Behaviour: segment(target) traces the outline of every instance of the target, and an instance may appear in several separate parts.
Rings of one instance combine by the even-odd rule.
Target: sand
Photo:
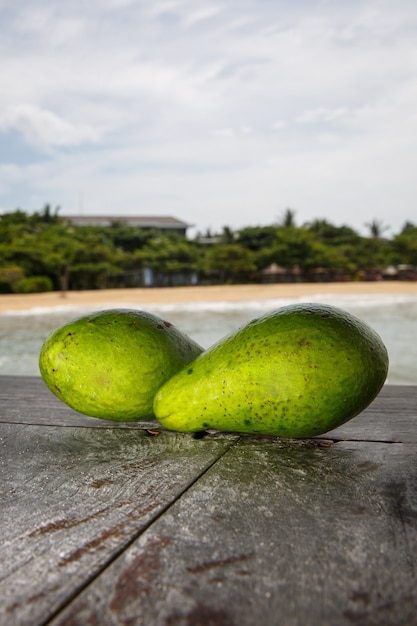
[[[294,298],[325,295],[402,295],[417,296],[417,282],[392,281],[372,282],[311,283],[231,285],[164,288],[98,290],[84,291],[71,291],[64,294],[57,292],[50,292],[38,294],[0,294],[0,314],[12,311],[19,311],[40,308],[91,306],[99,307],[111,305],[118,306],[131,305],[139,308],[143,305],[156,305],[201,302],[227,301],[231,302],[285,298]]]

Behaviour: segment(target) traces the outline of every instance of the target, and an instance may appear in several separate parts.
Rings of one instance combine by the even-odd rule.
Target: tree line
[[[386,228],[381,221],[373,220],[368,224],[369,236],[363,236],[348,225],[337,226],[324,219],[317,219],[301,225],[296,224],[294,211],[288,209],[277,223],[266,226],[250,226],[237,230],[226,227],[219,233],[198,233],[193,239],[120,224],[116,221],[110,226],[75,226],[59,215],[59,207],[46,206],[40,211],[30,214],[18,209],[0,216],[0,293],[79,289],[97,289],[111,287],[130,287],[146,285],[211,284],[276,281],[363,280],[385,277],[416,279],[417,257],[417,225],[407,222],[400,232],[390,237],[384,236]],[[396,267],[404,271],[398,275]]]

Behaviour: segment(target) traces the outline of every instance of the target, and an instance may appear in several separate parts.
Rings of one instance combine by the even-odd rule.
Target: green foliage
[[[109,230],[109,235],[115,246],[126,252],[133,252],[144,247],[148,243],[158,235],[155,230],[147,230],[135,227],[112,225]]]
[[[244,228],[238,232],[237,242],[246,248],[254,251],[258,251],[263,249],[272,247],[274,242],[276,227],[272,226],[268,226],[266,227],[248,227]]]
[[[176,235],[160,235],[148,241],[146,245],[140,250],[135,253],[134,257],[141,267],[149,267],[164,273],[172,274],[176,272],[191,272],[196,269],[200,255],[198,247],[194,244]]]
[[[114,223],[110,227],[89,226],[75,227],[59,216],[59,207],[53,209],[47,203],[40,212],[29,215],[20,209],[0,216],[0,293],[24,292],[42,290],[95,289],[126,284],[139,284],[146,269],[152,270],[155,284],[180,284],[198,273],[200,282],[228,283],[262,281],[262,271],[273,263],[284,268],[289,276],[299,275],[304,280],[325,280],[340,276],[357,278],[370,269],[383,269],[390,265],[410,264],[417,265],[417,226],[408,221],[399,233],[390,239],[382,236],[387,229],[379,219],[368,222],[369,236],[363,237],[347,225],[338,226],[320,218],[300,227],[295,224],[295,211],[287,209],[279,223],[266,226],[246,227],[235,232],[225,225],[221,234],[211,237],[211,241],[189,240],[175,234],[167,234]]]
[[[23,278],[16,282],[14,291],[18,293],[24,293],[47,292],[53,290],[53,284],[51,280],[48,276],[32,276]]]
[[[292,228],[296,226],[295,219],[295,212],[292,208],[287,208],[284,212],[281,219],[280,224],[282,226],[285,228]]]
[[[333,246],[358,245],[361,240],[360,235],[354,230],[348,226],[344,225],[340,226],[335,226],[326,220],[318,219],[305,225],[305,228],[319,240],[326,244]]]
[[[401,233],[395,236],[392,242],[393,252],[394,258],[397,264],[408,264],[417,265],[417,226],[410,224],[406,224]]]
[[[322,259],[314,259],[318,256],[323,257],[325,248],[324,244],[317,243],[313,235],[305,229],[296,227],[286,226],[275,229],[275,235],[271,246],[260,250],[257,254],[257,267],[260,269],[274,263],[287,268],[296,266],[305,269],[317,265],[322,266]]]
[[[209,276],[213,276],[215,280],[222,283],[233,282],[238,282],[249,279],[256,269],[256,266],[253,252],[235,243],[222,243],[214,246],[209,249],[203,259],[201,266],[204,273]]]
[[[14,265],[0,267],[0,293],[12,293],[16,290],[15,286],[20,280],[24,278],[24,272],[22,268],[18,266]]]
[[[365,224],[369,230],[371,237],[374,238],[378,239],[382,237],[383,233],[389,229],[389,227],[383,224],[382,220],[374,219],[370,222]]]
[[[16,209],[14,212],[6,213],[1,215],[1,224],[2,230],[7,227],[11,225],[26,225],[30,224],[32,219],[31,216],[26,213],[20,209]]]
[[[48,224],[57,223],[59,220],[58,213],[61,207],[57,207],[53,210],[50,204],[45,204],[42,211],[34,213],[30,220],[34,223],[43,223]]]

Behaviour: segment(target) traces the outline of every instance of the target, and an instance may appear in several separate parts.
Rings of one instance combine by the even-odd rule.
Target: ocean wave
[[[384,306],[393,306],[407,304],[417,304],[417,295],[379,294],[354,294],[342,295],[318,293],[312,296],[287,297],[256,300],[252,299],[231,301],[226,300],[220,301],[213,301],[177,302],[161,304],[145,303],[141,304],[128,302],[111,302],[98,305],[62,305],[51,307],[35,307],[23,310],[11,310],[3,312],[0,316],[10,316],[23,317],[27,316],[60,315],[69,313],[82,314],[100,310],[119,309],[130,309],[168,313],[169,312],[185,312],[189,313],[198,312],[229,312],[245,310],[262,311],[273,310],[287,305],[312,302],[328,304],[342,308],[365,308]]]
[[[332,305],[341,308],[365,308],[385,306],[393,306],[405,304],[417,304],[417,296],[412,296],[406,295],[402,296],[382,295],[325,295],[318,294],[314,296],[290,298],[284,298],[238,301],[223,301],[163,304],[159,305],[148,305],[149,309],[165,312],[176,311],[196,312],[200,311],[229,312],[245,310],[263,311],[276,309],[288,305],[312,302]]]

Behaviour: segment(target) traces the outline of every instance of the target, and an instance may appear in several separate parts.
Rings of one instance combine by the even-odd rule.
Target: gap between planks
[[[218,457],[211,462],[181,491],[168,503],[164,506],[139,530],[118,550],[116,550],[108,560],[97,571],[84,581],[84,583],[75,589],[73,593],[55,610],[51,613],[45,621],[40,622],[39,626],[46,626],[59,616],[59,614],[63,611],[86,589],[109,567],[130,547],[154,524],[177,502],[208,472],[242,439],[238,436],[224,451],[220,453]]]

